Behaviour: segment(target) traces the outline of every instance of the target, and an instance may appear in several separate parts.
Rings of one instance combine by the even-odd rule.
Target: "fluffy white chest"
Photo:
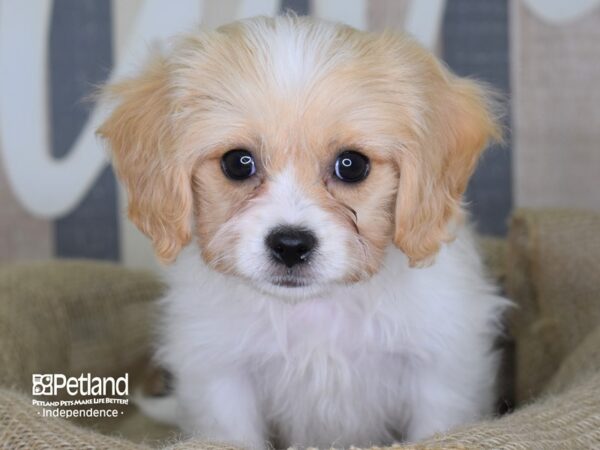
[[[319,442],[311,441],[310,445],[328,446],[334,443],[341,446],[373,443],[373,436],[386,440],[397,438],[406,421],[403,392],[399,385],[408,383],[411,360],[407,352],[402,352],[398,342],[396,351],[386,350],[386,344],[378,332],[380,325],[373,315],[367,313],[363,316],[336,306],[337,302],[304,302],[295,306],[290,315],[285,350],[274,354],[254,367],[254,382],[258,390],[267,419],[287,441],[297,445],[307,445],[306,436],[319,436]]]
[[[316,297],[295,303],[283,302],[253,290],[243,283],[209,272],[192,256],[181,261],[186,271],[174,272],[171,277],[172,290],[163,303],[165,314],[158,357],[175,374],[177,395],[184,409],[182,425],[190,432],[219,435],[217,401],[227,405],[223,421],[244,420],[249,431],[240,433],[245,440],[256,430],[277,435],[286,445],[368,445],[390,442],[402,435],[417,438],[438,429],[470,420],[490,410],[496,360],[490,352],[499,313],[505,305],[482,276],[476,254],[467,252],[471,245],[469,239],[460,251],[443,253],[433,268],[409,270],[399,254],[393,251],[386,261],[386,268],[365,284],[340,286]],[[427,428],[410,428],[413,419]],[[438,407],[427,404],[429,400],[445,405]],[[427,413],[427,419],[416,417]]]

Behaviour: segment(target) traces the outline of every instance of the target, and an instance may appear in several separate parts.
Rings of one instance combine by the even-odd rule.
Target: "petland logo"
[[[32,374],[32,394],[35,396],[55,396],[64,392],[70,396],[99,396],[106,397],[127,396],[129,392],[128,381],[128,374],[118,378],[110,377],[94,377],[90,373],[82,374],[78,377],[68,377],[63,374]]]
[[[38,407],[37,414],[43,417],[58,417],[68,419],[82,417],[91,418],[115,418],[124,413],[123,408],[130,404],[128,397],[129,391],[128,374],[118,378],[110,377],[93,377],[90,373],[82,374],[78,377],[68,377],[63,374],[32,374],[32,392],[33,396],[53,397],[59,395],[60,399],[32,399],[32,405]],[[71,399],[64,399],[65,396],[76,397]]]

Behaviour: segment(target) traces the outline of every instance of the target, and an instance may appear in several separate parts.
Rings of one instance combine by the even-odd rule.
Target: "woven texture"
[[[480,423],[457,430],[447,435],[436,436],[423,444],[425,448],[464,446],[465,448],[530,450],[539,449],[549,450],[576,449],[593,449],[600,448],[600,363],[598,358],[600,345],[600,333],[596,333],[583,351],[578,353],[570,362],[571,367],[589,366],[589,359],[595,355],[594,371],[586,371],[584,376],[580,376],[573,380],[569,377],[575,373],[567,370],[560,381],[556,380],[556,386],[561,389],[555,389],[530,404],[522,406],[513,413],[501,418]]]
[[[98,376],[114,374],[135,366],[148,355],[150,338],[148,326],[152,312],[149,301],[159,296],[163,287],[151,274],[128,270],[109,264],[78,261],[40,263],[18,266],[6,266],[0,269],[0,368],[0,385],[11,386],[30,392],[32,373],[64,373],[68,375],[89,372]]]
[[[519,306],[510,321],[517,348],[517,392],[522,405],[512,414],[439,435],[415,446],[397,446],[393,448],[564,449],[600,448],[600,255],[600,214],[565,211],[519,211],[514,216],[508,243],[486,240],[482,244],[486,260],[494,276],[504,281],[509,293]],[[165,431],[160,442],[148,438],[157,427],[129,411],[129,422],[96,423],[94,429],[60,419],[40,417],[29,396],[32,372],[76,374],[89,371],[97,375],[130,373],[133,380],[139,378],[142,365],[148,356],[154,299],[162,292],[163,286],[148,274],[105,264],[76,261],[0,267],[0,448],[15,449],[93,448],[98,449],[148,449],[150,444],[171,449],[234,450],[230,445],[189,440],[181,442]],[[106,436],[96,430],[111,434],[120,433],[123,437]],[[141,436],[147,436],[144,444],[137,443]]]
[[[0,448],[12,449],[98,449],[130,450],[143,448],[131,442],[103,435],[85,427],[77,426],[62,419],[48,418],[43,418],[37,415],[37,411],[31,404],[29,398],[13,390],[0,389]]]
[[[545,385],[557,371],[564,360],[600,323],[600,214],[573,211],[546,210],[537,212],[519,211],[514,214],[509,235],[507,275],[507,288],[509,296],[518,302],[520,308],[511,315],[511,328],[517,342],[516,357],[517,373],[517,401],[522,402],[527,401],[541,393]]]

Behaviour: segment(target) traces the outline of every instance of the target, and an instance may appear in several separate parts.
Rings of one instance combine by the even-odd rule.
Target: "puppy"
[[[139,75],[107,88],[117,105],[99,131],[111,147],[116,171],[128,190],[130,219],[151,239],[159,259],[167,264],[170,289],[163,299],[157,360],[173,374],[178,423],[189,435],[261,448],[275,441],[279,446],[367,446],[419,440],[492,413],[497,356],[492,349],[501,313],[507,305],[486,278],[470,232],[463,219],[462,196],[480,154],[490,139],[500,139],[500,129],[484,86],[451,74],[437,59],[406,36],[360,32],[347,26],[305,18],[287,17],[256,18],[179,38],[163,54],[156,54]]]

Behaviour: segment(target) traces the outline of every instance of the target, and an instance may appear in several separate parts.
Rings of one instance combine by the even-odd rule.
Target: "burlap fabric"
[[[151,274],[127,270],[114,265],[95,262],[78,261],[74,262],[52,262],[15,266],[3,266],[0,271],[0,385],[18,387],[28,392],[31,388],[31,373],[55,373],[76,374],[87,372],[101,375],[112,375],[137,365],[147,356],[150,350],[149,324],[151,312],[151,301],[160,295],[163,287]]]
[[[577,211],[545,210],[540,212],[518,211],[513,215],[509,237],[507,273],[507,289],[510,296],[518,301],[519,309],[512,314],[511,328],[517,342],[517,398],[519,402],[527,401],[542,392],[547,383],[577,346],[600,325],[600,215]]]
[[[507,264],[503,263],[503,246],[496,241],[486,243],[486,257],[495,275],[506,279],[507,289],[519,305],[511,320],[511,330],[517,341],[517,393],[522,403],[514,413],[437,436],[417,446],[399,446],[395,448],[568,449],[600,448],[600,214],[559,211],[520,211],[515,214],[508,241]],[[32,372],[116,374],[128,371],[134,380],[139,377],[141,364],[147,357],[152,304],[163,288],[151,275],[104,264],[86,262],[51,263],[0,267],[0,448],[44,449],[69,448],[143,449],[152,446],[179,449],[233,449],[226,445],[195,441],[181,441],[167,431],[157,436],[156,426],[130,411],[126,420],[86,427],[59,419],[39,417],[29,398]],[[140,439],[153,435],[163,440]]]

